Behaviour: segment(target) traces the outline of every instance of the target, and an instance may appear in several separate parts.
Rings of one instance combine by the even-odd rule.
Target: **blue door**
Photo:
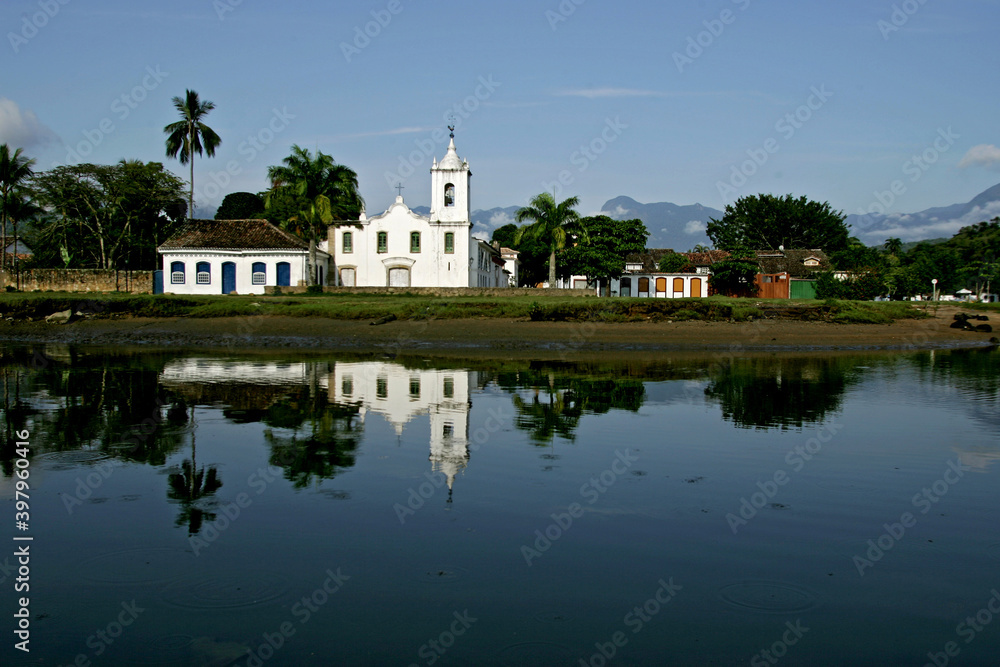
[[[290,286],[290,263],[286,262],[279,262],[276,266],[277,286]]]
[[[222,293],[227,294],[236,291],[236,265],[232,262],[225,262],[222,266]]]
[[[159,270],[153,272],[153,294],[164,294],[163,281],[163,270]]]

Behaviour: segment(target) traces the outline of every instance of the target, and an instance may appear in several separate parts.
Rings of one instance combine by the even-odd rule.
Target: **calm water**
[[[3,625],[2,665],[848,665],[996,665],[1000,654],[1000,483],[1000,352],[988,351],[856,356],[759,356],[728,360],[685,356],[648,363],[374,361],[357,359],[106,353],[52,346],[3,350],[5,439],[0,484],[8,535],[33,536],[32,543],[10,541],[0,554]],[[14,549],[30,543],[30,654],[14,650],[17,603]],[[30,528],[14,529],[17,432],[30,431]]]

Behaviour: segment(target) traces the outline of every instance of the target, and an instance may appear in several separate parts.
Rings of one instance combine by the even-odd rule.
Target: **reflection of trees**
[[[645,388],[641,380],[631,378],[617,379],[595,378],[541,370],[530,370],[525,372],[500,374],[497,378],[498,385],[513,393],[528,386],[534,393],[529,400],[515,393],[512,400],[517,413],[514,424],[517,428],[529,432],[532,442],[539,445],[550,443],[556,435],[573,442],[581,417],[586,414],[603,414],[613,409],[636,411],[642,406],[645,395]]]
[[[159,356],[143,357],[104,355],[80,355],[69,349],[53,358],[37,350],[6,350],[2,373],[5,387],[4,408],[5,431],[11,432],[28,426],[36,445],[35,452],[52,451],[94,450],[135,461],[159,465],[181,445],[181,435],[174,429],[164,427],[163,418],[164,409],[174,401],[173,395],[159,386],[158,373],[163,360]],[[5,446],[2,456],[5,473],[9,473],[12,451]],[[35,409],[37,404],[44,404],[44,409]]]
[[[262,421],[271,427],[264,432],[265,440],[271,448],[270,464],[285,469],[284,475],[297,489],[306,487],[315,479],[331,479],[339,472],[354,465],[356,451],[362,436],[359,407],[355,405],[330,404],[324,392],[309,387],[302,387],[269,407]],[[279,435],[274,429],[291,430],[291,435]]]
[[[189,536],[198,533],[204,519],[214,520],[215,514],[207,511],[198,505],[198,501],[215,493],[222,486],[216,467],[210,466],[206,474],[205,468],[198,469],[196,457],[196,436],[197,424],[195,420],[194,408],[192,405],[190,423],[191,431],[191,459],[182,461],[180,472],[171,473],[168,478],[169,489],[167,493],[169,498],[180,502],[182,508],[175,525],[179,526],[188,524]]]
[[[844,391],[851,381],[849,371],[857,364],[857,359],[839,357],[835,358],[755,358],[737,359],[714,374],[705,392],[706,396],[719,402],[725,419],[742,428],[798,427],[823,421],[827,414],[841,409]]]

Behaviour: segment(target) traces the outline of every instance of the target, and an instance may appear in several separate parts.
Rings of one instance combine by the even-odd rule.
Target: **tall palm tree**
[[[579,204],[578,197],[571,197],[557,204],[553,196],[546,192],[536,196],[529,202],[529,206],[520,208],[516,213],[515,218],[518,222],[533,220],[532,224],[518,228],[513,241],[518,244],[524,239],[538,239],[547,244],[550,252],[549,265],[549,287],[554,288],[556,284],[556,252],[566,247],[567,238],[573,235],[585,236],[586,231],[581,224],[579,214],[572,208]]]
[[[189,198],[188,219],[193,217],[194,170],[193,155],[207,153],[209,157],[214,157],[216,148],[221,144],[221,138],[210,128],[201,121],[215,106],[213,102],[208,101],[202,102],[195,91],[187,90],[185,98],[176,96],[171,100],[183,119],[168,125],[164,128],[164,133],[168,135],[166,141],[166,155],[171,158],[178,157],[182,165],[190,163],[190,183],[191,189]]]
[[[290,156],[283,159],[283,165],[268,167],[268,177],[271,182],[271,188],[266,196],[265,205],[267,209],[273,209],[278,199],[287,196],[295,198],[298,212],[289,217],[286,223],[295,227],[297,233],[306,235],[310,243],[310,284],[316,284],[316,244],[332,221],[356,219],[364,206],[364,201],[358,190],[357,174],[347,166],[336,163],[331,156],[319,151],[314,157],[309,150],[293,144]]]
[[[902,241],[898,238],[894,237],[886,239],[883,246],[886,252],[891,255],[897,256],[901,253],[902,247]]]
[[[14,207],[19,204],[22,194],[16,193],[33,173],[32,167],[35,163],[35,159],[28,159],[22,155],[22,148],[16,148],[12,155],[8,144],[4,143],[0,145],[0,212],[2,216],[0,223],[0,242],[3,248],[3,256],[0,260],[0,269],[6,265],[7,225]],[[15,204],[15,199],[19,200]]]

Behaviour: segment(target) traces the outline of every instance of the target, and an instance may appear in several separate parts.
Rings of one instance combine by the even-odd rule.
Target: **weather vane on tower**
[[[454,140],[455,121],[455,117],[452,113],[451,115],[449,115],[450,124],[447,126],[450,132],[450,138]]]

